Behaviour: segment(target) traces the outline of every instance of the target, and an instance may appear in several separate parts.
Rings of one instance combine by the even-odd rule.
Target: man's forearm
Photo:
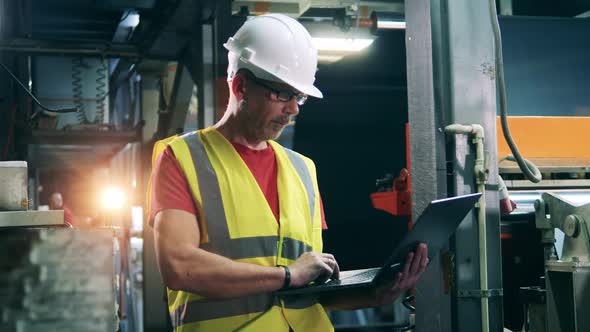
[[[192,248],[189,253],[172,259],[168,273],[162,272],[172,277],[163,279],[169,288],[187,291],[212,298],[230,298],[270,292],[280,289],[283,285],[285,277],[284,269],[279,267],[269,267],[233,261],[225,257],[208,252],[198,248]]]
[[[200,249],[200,231],[198,227],[198,221],[194,215],[182,210],[168,209],[157,212],[154,222],[154,234],[155,250],[161,275],[166,286],[172,289],[187,291],[211,298],[230,298],[275,291],[283,286],[285,275],[284,269],[277,267],[269,267],[252,264],[237,262],[225,257]]]

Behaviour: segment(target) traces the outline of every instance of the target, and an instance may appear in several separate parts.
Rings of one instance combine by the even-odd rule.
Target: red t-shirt
[[[69,208],[64,205],[63,204],[62,208],[64,211],[64,221],[68,224],[72,225],[73,226],[77,226],[74,222],[74,216],[72,212]]]
[[[167,147],[157,160],[153,173],[152,184],[151,210],[148,221],[153,227],[153,220],[158,212],[165,209],[179,209],[190,213],[198,217],[187,180],[171,148]],[[265,149],[261,150],[253,150],[242,144],[232,143],[254,176],[266,198],[269,205],[277,221],[279,220],[279,202],[277,184],[277,177],[278,171],[276,159],[274,151],[270,145]],[[322,222],[322,228],[327,229],[326,225],[322,201],[320,196],[320,203]]]

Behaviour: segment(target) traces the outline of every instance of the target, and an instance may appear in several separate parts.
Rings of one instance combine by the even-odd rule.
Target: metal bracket
[[[457,293],[457,297],[478,298],[503,297],[503,289],[492,289],[484,290],[476,289],[474,290],[459,290]]]

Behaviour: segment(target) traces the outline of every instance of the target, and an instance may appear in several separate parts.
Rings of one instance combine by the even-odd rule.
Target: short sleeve
[[[151,209],[148,221],[149,225],[153,226],[155,216],[159,211],[167,209],[178,209],[196,215],[195,205],[191,194],[188,182],[171,148],[168,146],[164,152],[158,158],[152,173],[151,202]]]

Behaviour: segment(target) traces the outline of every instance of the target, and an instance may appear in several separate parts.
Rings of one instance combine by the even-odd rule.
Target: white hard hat
[[[242,26],[223,46],[229,50],[228,81],[231,81],[239,69],[248,69],[258,78],[271,81],[285,83],[305,94],[315,97],[322,98],[322,93],[313,84],[315,80],[315,74],[317,67],[317,50],[309,33],[296,19],[280,14],[267,14],[249,19]]]

